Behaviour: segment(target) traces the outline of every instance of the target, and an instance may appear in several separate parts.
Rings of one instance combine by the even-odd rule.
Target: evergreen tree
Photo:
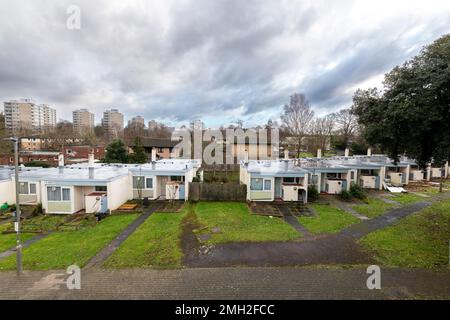
[[[127,151],[124,144],[122,140],[118,139],[117,140],[113,140],[107,147],[106,149],[105,160],[106,163],[128,163],[128,156]]]
[[[134,153],[130,154],[129,159],[130,163],[134,163],[139,164],[148,162],[147,161],[147,156],[146,156],[144,148],[139,137],[135,137],[134,141],[134,145],[132,148],[133,152]]]

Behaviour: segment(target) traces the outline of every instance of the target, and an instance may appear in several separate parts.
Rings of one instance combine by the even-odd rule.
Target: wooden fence
[[[193,201],[246,201],[247,186],[236,183],[226,183],[214,182],[210,183],[194,182],[190,182],[189,185],[189,199]]]

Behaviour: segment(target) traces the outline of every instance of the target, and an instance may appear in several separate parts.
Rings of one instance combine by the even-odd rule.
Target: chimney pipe
[[[154,161],[152,161],[152,170],[155,170],[156,162]]]
[[[156,149],[154,146],[151,151],[151,161],[154,162],[156,161]]]
[[[59,173],[63,173],[64,169],[64,156],[63,154],[59,154],[58,157],[58,163]]]
[[[289,160],[289,150],[286,148],[284,151],[284,158],[285,160]]]
[[[346,148],[345,151],[345,157],[349,157],[349,148]]]
[[[372,149],[369,147],[367,150],[367,156],[370,156],[368,157],[372,156]]]
[[[89,179],[94,179],[94,173],[95,169],[94,167],[90,167],[88,168],[89,172]]]
[[[94,154],[92,150],[90,154],[89,152],[88,159],[88,166],[91,168],[95,167],[94,166]]]
[[[317,157],[318,159],[322,158],[322,149],[319,148],[317,151]]]
[[[249,151],[247,150],[245,150],[244,160],[247,164],[249,161]]]

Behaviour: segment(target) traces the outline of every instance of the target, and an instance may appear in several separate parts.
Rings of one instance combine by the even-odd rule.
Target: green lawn
[[[444,267],[448,266],[449,261],[450,199],[436,203],[432,206],[406,218],[394,225],[372,233],[360,240],[360,242],[368,251],[373,253],[378,263],[388,266],[419,268],[425,268]]]
[[[189,209],[185,207],[180,213],[154,213],[128,238],[103,265],[108,268],[130,268],[134,267],[175,268],[181,267],[183,253],[180,245],[182,232],[182,221]]]
[[[367,217],[372,218],[381,215],[393,207],[393,204],[387,203],[382,200],[374,198],[368,198],[368,203],[366,204],[357,205],[352,207],[354,210]]]
[[[0,253],[8,250],[16,246],[16,235],[15,233],[9,234],[2,234],[3,231],[12,228],[7,224],[2,224],[4,225],[0,225]],[[21,235],[21,241],[22,243],[28,240],[36,235],[37,234],[23,233]]]
[[[211,239],[207,242],[212,244],[232,242],[251,242],[274,241],[283,241],[292,240],[300,237],[299,233],[292,227],[283,220],[279,218],[272,218],[263,216],[251,215],[246,204],[237,202],[199,202],[196,207],[196,213],[199,223],[206,229],[199,228],[201,233],[207,233],[211,235]],[[212,228],[219,228],[219,233],[212,233]]]
[[[308,229],[311,233],[315,234],[330,233],[336,233],[342,230],[351,225],[359,222],[359,219],[344,211],[340,209],[334,207],[330,205],[322,204],[314,204],[310,205],[317,214],[311,217],[307,217],[303,216],[298,218],[299,222]]]
[[[94,227],[86,227],[77,231],[56,232],[24,249],[23,254],[23,259],[24,269],[37,270],[64,269],[73,264],[83,267],[91,258],[111,241],[127,226],[138,216],[135,214],[129,214],[125,215],[111,216],[104,220]],[[15,256],[12,256],[0,261],[0,270],[7,270],[15,268]]]
[[[400,204],[405,205],[427,200],[427,198],[422,196],[411,193],[400,193],[402,194],[397,194],[391,199],[393,200],[400,203]],[[424,193],[422,194],[427,194],[425,193]]]

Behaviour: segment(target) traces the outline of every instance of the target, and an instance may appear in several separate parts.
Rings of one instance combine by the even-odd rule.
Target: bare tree
[[[333,114],[334,120],[336,124],[338,133],[341,135],[346,146],[349,145],[353,137],[357,134],[358,126],[357,117],[352,113],[350,108],[344,109]]]
[[[299,156],[302,148],[302,144],[304,139],[310,132],[311,127],[314,116],[314,112],[311,108],[309,102],[304,94],[295,94],[290,97],[290,101],[289,105],[285,105],[281,118],[284,128],[293,140],[294,148],[295,146],[296,156]]]
[[[331,114],[323,117],[319,117],[313,120],[312,131],[311,129],[314,140],[313,147],[311,151],[315,151],[318,149],[326,150],[330,143],[333,132],[335,127],[334,116]]]

